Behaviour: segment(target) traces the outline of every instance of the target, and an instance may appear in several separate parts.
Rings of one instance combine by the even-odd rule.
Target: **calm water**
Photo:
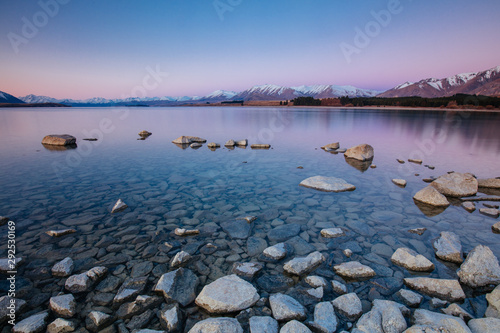
[[[250,255],[247,240],[232,240],[219,227],[222,222],[245,215],[259,216],[250,235],[270,246],[276,243],[266,237],[269,230],[280,225],[292,223],[302,225],[295,254],[305,254],[317,249],[329,258],[319,273],[329,278],[336,278],[327,268],[347,260],[340,251],[347,246],[355,251],[353,258],[373,267],[381,277],[399,280],[412,274],[390,263],[390,255],[400,246],[412,247],[433,261],[437,267],[429,276],[452,277],[457,267],[434,259],[432,243],[440,231],[451,230],[459,234],[466,253],[479,244],[489,245],[500,258],[500,236],[491,233],[491,225],[498,221],[475,212],[470,214],[457,204],[434,216],[427,216],[413,203],[412,196],[426,185],[421,179],[451,171],[470,172],[481,178],[500,176],[500,114],[476,113],[409,112],[405,111],[246,108],[89,108],[0,110],[0,214],[17,222],[18,253],[26,260],[20,270],[26,295],[57,292],[44,284],[38,285],[30,273],[38,267],[47,267],[69,255],[75,258],[80,271],[100,263],[112,268],[125,262],[116,259],[117,253],[109,250],[98,251],[95,245],[104,236],[112,237],[127,248],[119,252],[132,262],[153,261],[157,267],[162,261],[154,259],[165,254],[157,247],[166,241],[178,240],[200,258],[211,271],[203,280],[207,283],[223,275],[230,274],[232,262],[258,261],[258,254]],[[250,143],[271,143],[272,150],[233,149],[181,149],[170,142],[181,135],[199,136],[222,145],[229,139],[249,139]],[[349,165],[342,156],[321,151],[320,146],[337,141],[344,148],[367,142],[375,148],[375,169]],[[300,180],[317,175],[341,177],[358,188],[352,192],[332,194],[299,187]],[[40,143],[44,135],[68,133],[77,137],[78,148],[58,151],[46,149]],[[344,227],[348,236],[333,241],[319,237],[319,231],[326,226]],[[42,234],[48,230],[68,227],[77,229],[68,241],[52,240]],[[173,236],[174,227],[200,228],[203,232],[200,236],[183,239]],[[210,256],[200,255],[197,248],[209,242],[219,245],[219,251]],[[281,274],[283,262],[272,264],[263,263],[263,275]],[[111,215],[109,211],[119,197],[130,206],[125,212]],[[366,282],[350,284],[365,300],[372,285]],[[419,158],[436,170],[410,163],[399,164],[396,159]],[[390,182],[394,177],[408,180],[407,188],[400,188]],[[425,227],[429,230],[422,236],[411,234],[407,229]],[[144,141],[137,140],[140,130],[149,130],[154,134]],[[2,258],[6,255],[5,234],[2,230]],[[88,137],[98,137],[98,142],[81,141]],[[131,266],[121,274],[129,275]]]

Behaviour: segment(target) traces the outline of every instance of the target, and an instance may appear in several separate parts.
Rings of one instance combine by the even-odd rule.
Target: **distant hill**
[[[26,103],[25,102],[7,93],[0,91],[0,103],[22,104]]]
[[[491,69],[474,73],[464,73],[441,79],[430,78],[422,80],[416,83],[408,82],[399,85],[377,96],[379,97],[406,97],[415,96],[428,98],[452,96],[458,94],[480,95],[491,96],[500,96],[500,65]]]

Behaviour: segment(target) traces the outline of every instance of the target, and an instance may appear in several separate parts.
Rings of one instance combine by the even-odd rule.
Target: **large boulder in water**
[[[440,207],[448,207],[450,204],[446,197],[433,187],[428,185],[427,187],[417,192],[413,198],[414,200],[431,206]]]
[[[435,188],[442,194],[446,196],[453,197],[462,197],[471,196],[476,194],[478,190],[478,182],[476,178],[470,173],[460,173],[454,172],[439,177],[430,184]]]
[[[374,155],[374,151],[373,147],[367,144],[362,144],[348,149],[347,150],[344,154],[345,157],[350,158],[357,159],[355,160],[365,161],[373,159]]]
[[[45,145],[51,145],[62,146],[75,145],[76,143],[76,138],[73,136],[66,134],[58,135],[54,134],[52,135],[48,135],[44,137],[41,143]]]
[[[489,247],[481,245],[478,245],[468,254],[458,273],[461,282],[474,288],[486,286],[491,284],[496,285],[500,284],[500,268],[498,260]]]

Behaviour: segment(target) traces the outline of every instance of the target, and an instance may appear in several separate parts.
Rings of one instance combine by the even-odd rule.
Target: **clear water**
[[[381,276],[399,279],[412,274],[390,263],[390,256],[399,246],[408,246],[432,260],[437,268],[429,276],[450,278],[458,267],[443,263],[434,258],[432,243],[440,231],[451,230],[460,235],[465,252],[480,244],[488,245],[500,258],[500,236],[491,232],[491,225],[498,221],[475,212],[470,215],[456,203],[436,216],[426,216],[414,203],[411,196],[427,185],[421,179],[451,171],[470,172],[481,178],[500,177],[500,113],[450,113],[426,111],[342,110],[321,109],[184,107],[179,108],[90,108],[0,110],[0,214],[17,222],[18,252],[25,260],[21,275],[39,266],[49,266],[69,253],[78,257],[80,269],[102,262],[102,254],[92,250],[104,235],[113,236],[133,225],[135,237],[117,238],[117,242],[126,244],[125,254],[132,260],[151,260],[151,254],[144,255],[145,244],[157,246],[166,241],[180,240],[183,246],[196,242],[217,244],[222,249],[213,255],[200,257],[212,271],[204,283],[230,273],[233,261],[258,261],[258,255],[248,256],[246,240],[232,240],[218,227],[220,223],[239,216],[254,215],[259,217],[254,223],[251,236],[263,238],[270,245],[274,244],[265,235],[279,224],[296,223],[302,226],[300,237],[329,258],[322,272],[346,260],[341,251],[344,245],[362,248],[352,258],[372,266]],[[182,149],[170,142],[181,135],[198,136],[223,145],[229,139],[249,139],[250,143],[270,143],[271,150],[233,149]],[[342,154],[329,154],[319,147],[337,140],[344,149],[366,142],[375,148],[374,168],[362,171],[346,162]],[[357,187],[355,191],[343,193],[325,193],[297,186],[303,179],[316,175],[340,177]],[[55,151],[46,148],[39,143],[46,134],[64,134],[76,135],[79,148]],[[68,227],[76,228],[75,242],[67,244],[45,238],[44,231]],[[344,227],[348,236],[333,241],[319,236],[324,225]],[[200,236],[183,239],[173,236],[174,227],[200,228],[203,232]],[[130,207],[119,215],[108,213],[119,197]],[[281,274],[283,262],[276,264],[266,264],[262,274]],[[415,158],[424,160],[423,166],[411,163],[399,164],[397,159]],[[352,284],[367,299],[370,284]],[[399,188],[391,182],[394,177],[408,180],[407,188]],[[428,230],[421,236],[409,233],[408,229],[425,226]],[[153,135],[143,141],[137,140],[140,130],[149,130]],[[1,242],[2,257],[6,256],[5,228]],[[89,137],[98,137],[96,142],[82,141]],[[426,169],[425,164],[435,166],[434,170]],[[155,251],[155,258],[163,253]]]

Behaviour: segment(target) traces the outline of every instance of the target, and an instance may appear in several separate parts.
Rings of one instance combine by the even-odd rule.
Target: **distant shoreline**
[[[71,107],[70,105],[66,105],[57,103],[0,103],[0,108],[9,108],[28,107]]]

